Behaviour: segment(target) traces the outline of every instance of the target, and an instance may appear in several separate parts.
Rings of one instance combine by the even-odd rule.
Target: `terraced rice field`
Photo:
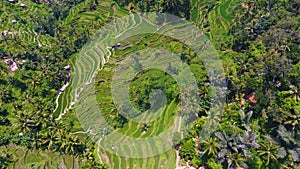
[[[206,1],[192,0],[191,19],[193,21],[198,25],[202,27],[203,25],[208,24],[205,22],[209,21],[209,26],[210,32],[207,32],[207,36],[208,35],[212,38],[213,35],[217,35],[224,32],[224,33],[230,28],[231,22],[232,24],[234,14],[232,12],[235,6],[236,2],[236,0],[225,0],[217,1],[217,2],[214,0]]]
[[[173,101],[168,105],[168,107],[163,110],[162,116],[161,116],[150,123],[149,122],[149,127],[146,132],[141,132],[141,129],[140,124],[132,121],[130,121],[122,128],[117,130],[117,132],[125,134],[125,135],[137,138],[145,138],[155,136],[166,130],[170,126],[172,126],[174,122],[174,118],[176,113],[178,109],[178,105]]]
[[[15,157],[14,159],[18,159],[19,160],[13,162],[11,166],[8,168],[21,169],[42,168],[49,168],[53,169],[60,168],[78,168],[78,160],[75,156],[65,155],[60,155],[59,153],[47,152],[49,151],[33,150],[35,149],[24,151],[26,150],[21,147],[20,147],[13,145],[9,145],[6,147],[0,147],[0,154],[5,154],[6,151],[13,152],[11,155]]]
[[[73,102],[80,103],[74,107],[85,130],[89,130],[93,133],[97,134],[105,135],[105,130],[114,124],[107,124],[106,120],[114,123],[114,120],[120,120],[112,101],[111,90],[111,84],[112,74],[120,61],[130,53],[142,48],[146,42],[152,47],[158,47],[167,48],[171,38],[164,38],[163,34],[170,34],[165,37],[174,37],[174,39],[181,40],[191,45],[191,48],[197,52],[198,48],[193,48],[206,41],[204,37],[197,33],[197,28],[191,27],[193,25],[185,24],[180,22],[176,25],[153,26],[151,19],[131,14],[120,20],[116,20],[117,25],[108,25],[100,29],[101,34],[99,34],[84,47],[82,51],[75,60],[73,73],[71,98]],[[116,150],[116,154],[123,153],[132,154],[132,152],[138,153],[139,157],[143,157],[145,152],[158,152],[173,145],[158,144],[155,142],[148,142],[143,148],[139,148],[140,144],[130,145],[131,138],[150,138],[161,133],[174,123],[178,125],[174,118],[177,113],[178,105],[174,102],[172,102],[164,109],[161,117],[151,122],[149,129],[145,132],[141,132],[140,124],[130,121],[126,123],[124,127],[114,131],[115,134],[108,134],[105,139],[116,141],[116,144],[123,144],[121,148]],[[170,159],[167,163],[172,161],[170,157],[175,156],[172,152],[164,153],[159,156],[146,159],[136,159],[123,157],[101,150],[100,154],[105,155],[107,164],[114,168],[122,168],[126,167],[141,168],[164,168],[160,162],[166,159]],[[216,61],[212,56],[216,55],[215,51],[208,44],[206,51],[201,53],[203,61],[209,63]],[[120,49],[115,51],[111,51],[111,46],[116,44],[122,42]],[[161,35],[149,37],[147,33],[155,32],[159,30]],[[110,142],[105,142],[103,146],[110,149],[114,149]],[[171,52],[182,52],[183,48],[171,48]],[[147,165],[152,160],[157,162],[153,165]],[[130,41],[126,37],[135,37]],[[140,37],[135,34],[140,32]],[[92,78],[96,76],[96,81]],[[214,65],[220,68],[222,66]],[[196,31],[192,34],[189,32]],[[173,166],[169,163],[168,166]]]
[[[46,9],[45,4],[37,4],[29,0],[23,0],[16,3],[10,3],[5,0],[0,3],[1,12],[0,39],[7,39],[2,43],[0,44],[1,48],[5,49],[5,51],[12,52],[21,51],[25,49],[37,48],[41,48],[45,49],[53,47],[56,45],[55,38],[47,34],[38,33],[35,31],[36,25],[40,25],[38,23],[43,17],[46,18],[49,13]],[[106,1],[101,1],[97,7],[97,9],[92,11],[89,10],[89,3],[94,1],[92,0],[86,0],[81,3],[70,9],[68,16],[59,24],[61,31],[68,30],[70,29],[70,24],[74,27],[88,29],[91,33],[95,32],[102,26],[114,18],[118,18],[129,13],[125,9],[118,6],[119,5],[114,5],[114,9],[111,8],[113,2],[108,0]],[[21,2],[22,3],[26,4],[26,7],[20,7]],[[13,19],[17,21],[17,23],[12,23]],[[9,6],[14,6],[13,11]],[[40,15],[40,18],[36,17]]]
[[[89,28],[88,29],[92,32],[96,32],[99,28],[99,27],[105,23],[109,22],[112,18],[117,18],[126,14],[126,11],[116,5],[115,8],[117,10],[113,10],[110,8],[112,2],[108,1],[102,1],[96,11],[90,12],[87,10],[90,1],[83,1],[85,2],[81,3],[70,10],[68,17],[63,21],[62,26],[64,29],[69,29],[69,27],[64,28],[63,25],[69,25],[71,24],[75,26],[82,27],[88,26]],[[72,85],[69,85],[64,92],[62,92],[58,99],[58,103],[57,108],[53,115],[54,118],[59,118],[61,114],[62,115],[66,114],[67,111],[72,107],[74,100],[71,100],[76,96],[71,97]],[[72,68],[76,67],[75,66],[75,60],[78,55],[77,53],[76,55],[72,56],[70,62]],[[73,79],[70,81],[74,81]],[[98,65],[93,65],[96,66]]]
[[[111,168],[126,168],[131,169],[131,168],[142,169],[146,169],[169,168],[175,168],[175,153],[173,149],[172,149],[164,153],[153,157],[145,158],[129,158],[113,154],[107,151],[101,151],[103,157],[108,156],[108,161],[106,161],[107,165]],[[125,135],[130,136],[136,138],[145,138],[153,136],[160,134],[162,130],[166,130],[168,127],[172,125],[173,118],[178,105],[172,102],[168,107],[163,114],[163,116],[149,124],[149,129],[145,132],[141,132],[140,124],[130,121],[122,128],[121,128],[116,131],[122,133]],[[130,154],[133,148],[129,144],[126,151]],[[152,149],[153,148],[157,148],[157,145],[153,145]]]
[[[46,34],[44,35],[34,32],[34,27],[37,23],[36,15],[37,13],[44,14],[48,12],[45,9],[42,4],[38,5],[34,3],[29,0],[25,0],[14,4],[6,1],[0,2],[0,8],[2,9],[1,18],[1,22],[0,31],[2,34],[0,37],[2,39],[6,39],[5,43],[0,45],[7,51],[13,52],[23,50],[21,49],[34,47],[41,48],[47,48],[51,47],[55,43],[54,38]],[[20,3],[25,3],[27,7],[20,7]],[[9,7],[14,5],[14,11]],[[12,23],[13,19],[17,21],[17,23]]]
[[[112,99],[110,95],[110,83],[113,71],[112,69],[116,66],[112,64],[119,58],[114,56],[114,60],[107,63],[107,61],[111,54],[107,48],[108,44],[96,43],[98,44],[89,44],[84,53],[84,59],[76,58],[75,74],[77,73],[72,80],[73,84],[72,85],[75,95],[73,95],[73,101],[81,101],[84,97],[83,101],[87,101],[84,99],[90,99],[90,97],[85,97],[85,95],[78,97],[78,100],[76,95],[81,93],[82,90],[88,91],[86,93],[90,92],[93,85],[93,81],[88,80],[93,77],[98,70],[100,70],[97,76],[96,87],[96,91],[98,102],[101,108],[101,114],[108,118],[115,118],[116,116],[114,108],[112,104]],[[143,166],[148,165],[152,162],[155,161],[153,168],[157,168],[159,162],[158,157],[153,158],[153,161],[148,159],[147,160],[139,159],[126,159],[122,157],[118,156],[102,151],[102,155],[106,154],[108,158],[107,164],[111,160],[111,168],[146,168]],[[130,17],[127,19],[128,23],[120,23],[129,29],[139,24],[140,19],[138,18]],[[136,135],[136,137],[140,137],[140,131],[136,131],[137,127],[136,128],[137,124],[131,123],[127,123],[127,128],[131,130],[124,128],[122,129],[125,131],[135,130],[129,133]],[[87,123],[84,120],[99,119],[99,117],[90,115],[94,113],[89,113],[88,115],[83,114],[79,114],[80,118],[82,119],[83,123]],[[96,109],[93,108],[95,101],[96,100],[91,99],[86,102],[90,105],[79,108],[79,112],[85,112],[85,107],[92,107],[92,112]],[[149,133],[154,134],[158,132],[160,127],[156,127],[158,128],[149,129]],[[122,29],[117,29],[115,34],[118,35],[123,33]],[[169,110],[169,112],[173,112],[170,109],[174,109],[177,107],[173,105]],[[165,121],[158,121],[154,123],[160,123],[160,125],[165,125],[161,122]],[[169,159],[169,155],[165,154],[168,158],[162,161]],[[90,71],[84,71],[87,67]],[[169,115],[165,117],[171,118],[170,113]],[[105,67],[102,66],[106,63]],[[135,164],[138,167],[134,167]],[[147,161],[149,164],[146,164]],[[168,164],[169,166],[172,164]]]
[[[107,152],[103,152],[103,156],[107,156],[109,160],[108,159],[108,164],[109,168],[118,169],[157,169],[162,168],[160,169],[169,168],[175,168],[175,151],[173,150],[169,150],[169,151],[162,154],[161,155],[148,158],[128,158],[115,155]]]
[[[84,90],[83,86],[72,89],[76,92],[73,96],[74,101],[76,101],[76,94],[80,94],[82,90],[90,91],[88,84],[92,83],[93,86],[93,81],[89,82],[88,80],[93,77],[98,70],[100,70],[96,78],[96,92],[97,100],[101,109],[101,114],[108,118],[115,118],[116,116],[114,108],[112,104],[112,98],[110,94],[110,83],[113,72],[115,61],[119,59],[118,57],[114,57],[108,64],[107,59],[109,58],[110,54],[109,50],[103,50],[107,46],[102,46],[100,47],[92,48],[85,50],[85,59],[76,62],[75,71],[78,75],[83,73],[83,76],[75,76],[72,80],[73,83],[72,86],[79,86],[84,83]],[[161,168],[158,166],[171,166],[175,165],[175,161],[171,159],[175,159],[175,155],[172,151],[165,153],[162,155],[146,159],[140,159],[126,158],[109,153],[102,150],[100,154],[108,158],[106,162],[111,168]],[[178,107],[172,103],[169,109],[167,109],[165,114],[166,116],[162,117],[165,121],[159,120],[153,122],[152,126],[160,125],[160,127],[154,127],[149,129],[149,132],[143,134],[145,136],[150,135],[154,135],[160,132],[163,125],[170,125],[167,123],[172,123],[171,116],[172,112]],[[120,128],[120,133],[123,129],[123,133],[130,133],[130,135],[134,135],[137,137],[142,137],[141,132],[137,130],[138,128],[136,123],[127,123],[127,126],[121,129]],[[120,25],[133,27],[138,24],[139,18],[128,18],[128,22],[132,22],[130,24],[126,23]],[[97,117],[92,117],[89,115],[87,115],[86,120],[97,119]],[[94,100],[89,100],[88,103],[92,103],[88,107],[93,107]],[[84,96],[78,98],[79,102],[82,98],[89,99]],[[88,72],[84,71],[87,67],[90,68]],[[80,119],[85,118],[83,113]],[[92,44],[88,46],[96,45],[96,46],[101,44]],[[102,66],[106,63],[105,67]],[[129,132],[132,130],[134,132]]]
[[[155,169],[160,168],[169,168],[167,167],[175,168],[175,151],[171,150],[160,155],[148,158],[130,158],[119,156],[104,150],[101,151],[102,160],[106,158],[105,163],[111,168],[125,168],[132,169],[136,168],[145,169],[151,168]],[[171,103],[165,111],[163,116],[149,124],[149,129],[145,132],[141,132],[140,124],[130,121],[123,127],[117,130],[116,131],[125,135],[130,136],[136,138],[144,138],[157,135],[173,123],[174,112],[177,110],[177,104]],[[97,98],[99,102],[100,109],[102,113],[108,116],[107,118],[115,118],[116,112],[112,103],[112,98],[110,94],[110,78],[112,73],[109,68],[111,64],[107,64],[105,69],[99,72],[96,78],[97,79],[96,83],[97,85],[96,89],[97,93]],[[127,147],[126,151],[130,152],[132,148]]]

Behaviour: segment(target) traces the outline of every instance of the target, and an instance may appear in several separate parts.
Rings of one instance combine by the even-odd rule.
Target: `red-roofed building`
[[[247,97],[248,100],[255,104],[257,103],[257,100],[255,100],[255,96],[254,93],[250,93]]]

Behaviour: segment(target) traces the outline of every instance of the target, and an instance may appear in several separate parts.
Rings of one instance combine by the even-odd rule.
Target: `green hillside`
[[[299,0],[264,1],[242,0],[69,0],[1,0],[0,8],[0,168],[80,168],[147,169],[191,167],[241,169],[300,168],[300,91],[299,18]],[[113,87],[115,74],[121,67],[125,58],[131,58],[134,64],[126,66],[136,74],[130,79],[116,88],[122,88],[128,84],[129,101],[133,107],[140,112],[129,109],[130,120],[120,110],[121,106],[125,111],[126,105],[115,105],[113,97]],[[133,139],[141,140],[158,136],[170,129],[178,130],[172,136],[168,145],[158,143],[139,145],[131,143]],[[149,53],[152,64],[159,61],[171,74],[158,69],[142,69],[143,50],[156,48],[165,52]],[[192,27],[179,23],[165,24],[168,16],[160,18],[161,14],[134,15],[142,12],[169,13],[195,25],[204,34],[198,34]],[[186,94],[182,91],[174,74],[181,74],[182,67],[192,73],[194,80],[187,75],[182,79],[190,93]],[[191,116],[184,114],[189,107],[185,107],[184,98],[192,98]],[[190,122],[188,130],[186,128],[180,135],[181,118]],[[165,64],[169,55],[179,60],[180,65]],[[192,49],[187,43],[197,40],[197,36],[205,38],[199,40],[199,45]],[[207,57],[215,69],[211,71],[205,61],[196,54]],[[120,155],[125,152],[131,155],[137,152],[140,158],[125,157]],[[195,35],[195,39],[178,40],[189,35]],[[152,104],[164,105],[152,112]],[[151,153],[166,150],[158,155],[147,157]],[[126,94],[119,92],[118,98],[125,98]],[[120,149],[115,150],[117,143],[123,143]],[[224,103],[218,100],[217,96],[224,97]],[[132,76],[128,74],[122,74],[124,79]],[[157,27],[156,20],[164,24]],[[218,64],[218,57],[220,58],[223,65]],[[132,36],[140,32],[151,32]],[[222,86],[221,90],[215,89],[218,85]],[[105,142],[105,138],[116,143]],[[218,73],[218,77],[208,77]],[[198,87],[193,94],[193,86]],[[111,34],[116,37],[107,39]],[[175,28],[181,30],[174,33]],[[173,38],[169,33],[175,34]]]

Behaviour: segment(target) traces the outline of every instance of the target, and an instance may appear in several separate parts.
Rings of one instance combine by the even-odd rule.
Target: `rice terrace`
[[[300,91],[299,24],[299,10],[300,2],[296,0],[274,1],[232,0],[75,0],[1,0],[0,5],[0,117],[0,169],[12,168],[21,169],[27,168],[114,169],[197,169],[266,169],[271,168],[296,169],[300,168]]]

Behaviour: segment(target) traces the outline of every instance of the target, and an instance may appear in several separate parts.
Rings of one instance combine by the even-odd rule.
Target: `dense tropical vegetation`
[[[142,0],[106,1],[92,0],[66,0],[60,1],[44,0],[0,1],[0,42],[0,168],[33,168],[54,166],[54,168],[134,168],[174,168],[176,159],[173,149],[159,156],[142,159],[126,159],[100,149],[97,144],[81,127],[73,108],[68,109],[70,104],[70,88],[61,89],[70,81],[73,61],[85,43],[103,25],[116,18],[135,12],[147,11],[167,12],[194,22],[212,42],[223,62],[227,86],[226,101],[217,129],[207,139],[201,139],[201,131],[205,124],[212,96],[210,94],[211,88],[205,67],[190,49],[174,39],[156,35],[143,35],[126,40],[133,45],[115,50],[111,59],[104,69],[98,72],[95,82],[96,94],[103,115],[116,131],[138,138],[157,135],[173,122],[172,117],[179,107],[181,94],[176,83],[172,77],[159,70],[148,70],[138,74],[130,83],[130,99],[134,106],[141,110],[147,110],[150,106],[150,94],[153,89],[162,89],[167,98],[167,106],[162,117],[150,123],[138,124],[127,119],[117,112],[112,103],[109,91],[112,75],[118,59],[125,57],[131,52],[151,47],[161,47],[175,54],[188,64],[195,76],[197,82],[201,108],[196,110],[198,117],[188,134],[180,141],[180,136],[174,137],[174,149],[180,154],[180,165],[211,168],[300,168],[300,73],[299,0],[258,1],[246,0],[211,0],[207,1],[197,0]],[[176,72],[176,68],[169,65],[168,70]],[[141,66],[137,63],[133,67],[140,70]],[[71,70],[65,66],[71,65]]]

